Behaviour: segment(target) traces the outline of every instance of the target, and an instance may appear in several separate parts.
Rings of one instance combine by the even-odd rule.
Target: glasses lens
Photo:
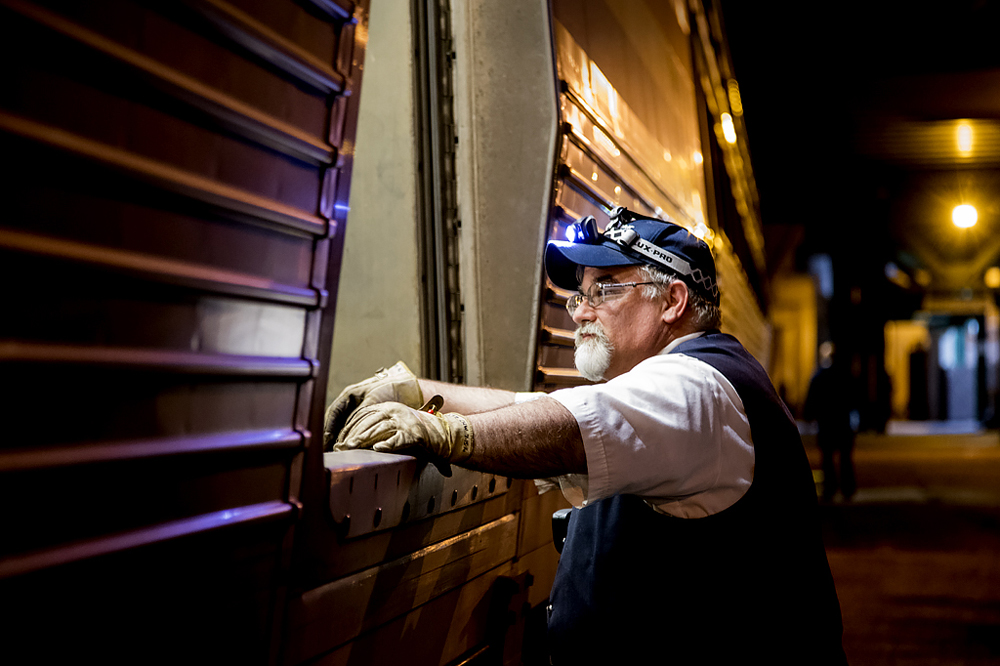
[[[600,284],[593,284],[586,295],[577,293],[568,298],[566,303],[566,307],[571,316],[574,314],[576,309],[586,300],[592,308],[595,308],[604,302],[606,295],[605,288],[610,285]]]
[[[591,306],[595,308],[602,304],[605,298],[604,284],[599,283],[592,285],[587,295],[587,299]]]

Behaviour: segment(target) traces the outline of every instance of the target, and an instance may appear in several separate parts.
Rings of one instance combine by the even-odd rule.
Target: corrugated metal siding
[[[0,231],[0,272],[4,294],[0,330],[0,362],[4,379],[0,480],[5,536],[0,542],[0,594],[16,617],[5,626],[4,654],[21,653],[39,664],[61,655],[100,654],[105,661],[223,660],[249,662],[276,660],[303,461],[312,443],[310,418],[320,350],[320,311],[328,302],[327,268],[345,215],[353,130],[348,110],[356,72],[354,5],[330,0],[297,3],[242,0],[35,2],[0,2],[0,42],[6,64],[0,99],[0,145],[7,164]]]

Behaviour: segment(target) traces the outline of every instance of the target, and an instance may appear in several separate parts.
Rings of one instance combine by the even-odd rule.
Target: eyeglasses
[[[644,285],[655,284],[653,281],[646,282],[612,283],[596,283],[592,285],[586,294],[578,293],[571,296],[566,303],[566,308],[571,316],[575,313],[576,309],[586,300],[592,308],[598,307],[606,300],[610,300],[621,297],[631,288]]]

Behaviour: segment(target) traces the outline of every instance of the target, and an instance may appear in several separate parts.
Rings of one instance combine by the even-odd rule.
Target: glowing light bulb
[[[987,269],[984,275],[984,281],[987,287],[994,289],[1000,288],[1000,267],[994,266]]]
[[[952,214],[952,220],[956,227],[963,228],[970,228],[976,224],[978,217],[978,213],[974,206],[968,204],[964,204],[954,207]]]
[[[973,142],[973,131],[971,125],[964,123],[959,124],[957,130],[957,138],[958,148],[961,153],[966,154],[971,153]]]
[[[724,136],[727,142],[731,144],[735,144],[737,140],[736,133],[732,117],[729,113],[722,113],[721,118],[721,122]]]

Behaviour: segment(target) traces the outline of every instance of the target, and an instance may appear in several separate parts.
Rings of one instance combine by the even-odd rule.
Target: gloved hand
[[[360,408],[384,402],[398,402],[415,408],[423,405],[423,396],[417,378],[401,360],[388,369],[380,369],[373,377],[345,388],[327,409],[324,422],[324,450],[329,450],[351,414]]]
[[[440,462],[461,463],[471,457],[474,447],[474,434],[471,426],[465,417],[456,413],[444,413],[414,409],[399,403],[387,402],[358,409],[351,417],[339,435],[334,449],[339,451],[362,448],[369,448],[382,452],[400,452],[417,447],[427,451]]]

